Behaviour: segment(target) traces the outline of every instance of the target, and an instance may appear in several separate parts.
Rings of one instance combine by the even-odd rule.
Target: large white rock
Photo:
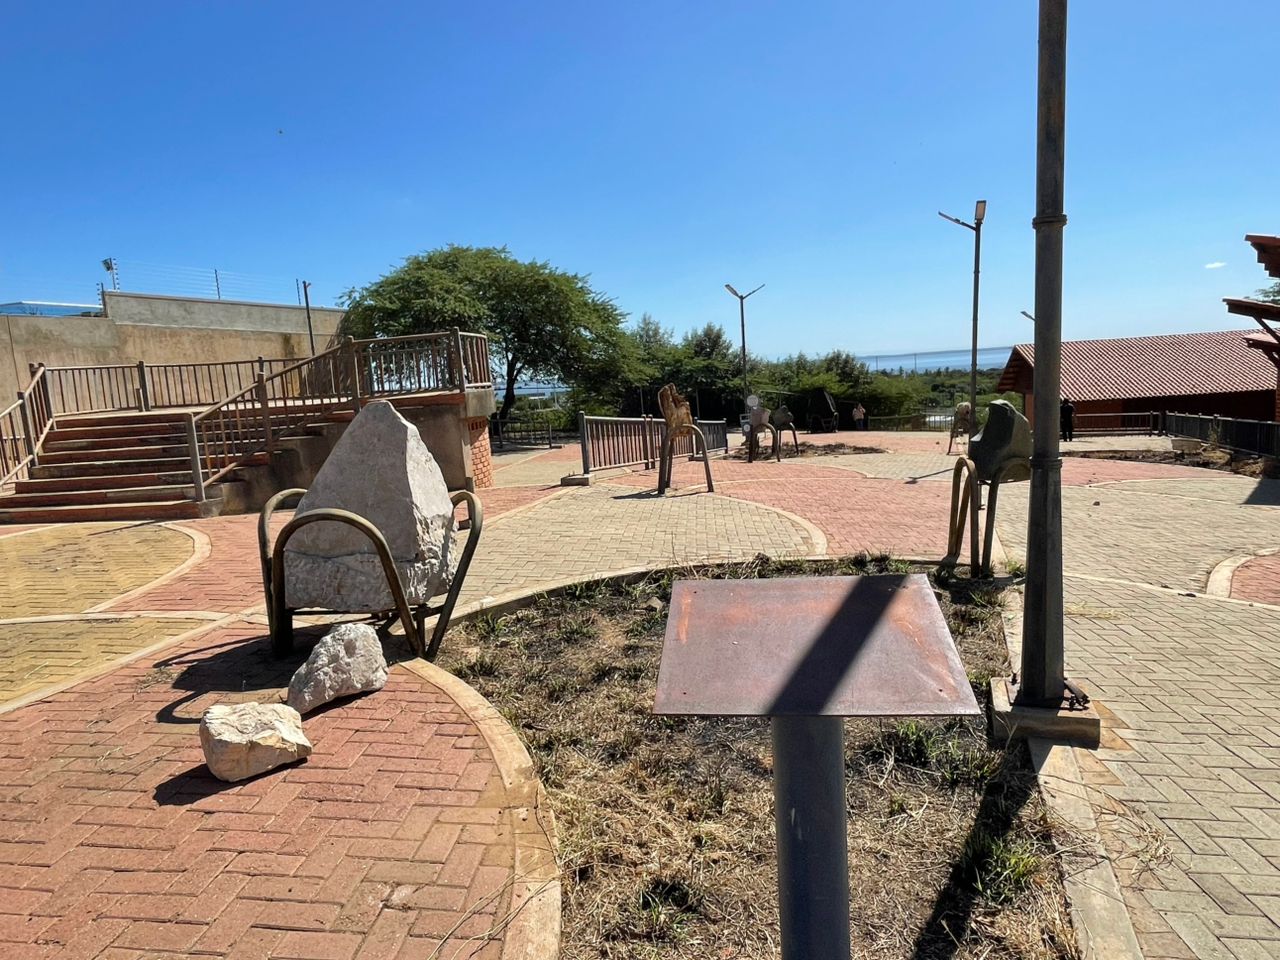
[[[318,642],[305,662],[292,676],[287,695],[287,704],[303,714],[335,699],[363,692],[381,689],[387,681],[387,666],[381,644],[374,629],[367,624],[345,623],[337,626]]]
[[[199,729],[200,739],[207,765],[216,778],[226,781],[240,781],[311,755],[312,745],[302,731],[300,712],[284,704],[250,703],[212,706],[204,712]]]
[[[440,470],[417,430],[385,400],[368,404],[346,429],[299,504],[298,513],[325,507],[352,511],[373,523],[385,536],[410,604],[423,603],[447,588],[456,561],[450,556],[454,527],[454,508]],[[318,522],[299,531],[285,547],[286,603],[292,608],[317,608],[349,612],[370,612],[394,610],[394,602],[374,546],[359,530],[336,522]]]

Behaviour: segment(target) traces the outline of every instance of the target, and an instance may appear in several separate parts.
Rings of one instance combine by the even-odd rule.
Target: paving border
[[[197,565],[207,560],[212,555],[212,544],[210,538],[204,533],[173,522],[162,522],[155,525],[186,535],[192,542],[193,548],[191,556],[170,570],[154,578],[149,582],[88,608],[84,613],[96,613],[118,603],[133,599],[188,572]]]
[[[1206,586],[1205,595],[1219,599],[1245,599],[1232,597],[1233,578],[1236,570],[1246,562],[1260,557],[1271,556],[1280,552],[1280,548],[1267,548],[1248,554],[1231,556],[1218,563],[1209,574]],[[1250,603],[1262,603],[1255,600]]]
[[[1055,823],[1052,832],[1077,945],[1083,960],[1145,960],[1115,872],[1103,845],[1093,807],[1075,757],[1075,747],[1041,738],[1026,738],[1042,795]],[[1020,662],[1023,597],[1020,589],[1007,590],[1002,617],[1006,650],[1012,665]]]
[[[419,658],[397,664],[432,684],[449,696],[478,728],[487,745],[502,778],[511,807],[515,853],[511,908],[506,924],[501,960],[552,960],[559,956],[562,896],[554,816],[541,783],[536,774],[532,758],[513,727],[488,700],[468,684],[434,664]]]

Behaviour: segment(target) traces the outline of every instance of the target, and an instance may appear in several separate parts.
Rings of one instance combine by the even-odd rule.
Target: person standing
[[[855,430],[866,430],[866,410],[859,401],[853,409],[852,415]]]
[[[1073,440],[1074,432],[1074,406],[1067,397],[1063,397],[1060,406],[1060,427],[1062,440],[1069,442]]]

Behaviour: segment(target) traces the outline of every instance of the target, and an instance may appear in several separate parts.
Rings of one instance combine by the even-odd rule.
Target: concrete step
[[[55,417],[55,429],[75,429],[112,427],[124,425],[161,424],[185,424],[187,413],[183,411],[123,411],[115,413],[90,415],[80,414],[60,414]]]
[[[102,491],[118,489],[159,486],[190,486],[193,478],[189,469],[185,471],[152,473],[92,475],[79,475],[21,480],[15,482],[15,493],[49,493],[73,491]]]
[[[90,437],[66,436],[60,431],[53,431],[46,438],[41,450],[52,452],[95,449],[106,450],[140,446],[186,446],[186,433],[132,433],[115,436],[94,436]]]
[[[0,498],[0,509],[91,504],[161,502],[169,502],[183,499],[194,500],[196,491],[192,485],[172,484],[57,491],[18,492]],[[214,484],[205,492],[208,498],[222,498],[221,484]]]
[[[110,439],[123,437],[170,436],[185,438],[186,434],[184,423],[162,422],[141,422],[96,426],[64,426],[66,420],[58,419],[46,440],[79,440]]]
[[[98,448],[48,451],[43,449],[38,458],[41,465],[71,464],[84,462],[150,460],[177,458],[189,455],[188,447],[183,444],[176,446],[166,446],[154,445],[122,447],[106,449]]]
[[[190,477],[190,458],[184,455],[180,457],[117,460],[113,459],[81,461],[66,463],[42,463],[29,469],[32,479],[65,478],[91,476],[161,473],[186,472]]]
[[[0,507],[0,524],[17,523],[89,522],[95,521],[186,519],[217,515],[221,508],[221,501],[209,501],[199,504],[191,500],[174,500],[136,503],[100,503],[59,506],[40,506],[9,508]]]

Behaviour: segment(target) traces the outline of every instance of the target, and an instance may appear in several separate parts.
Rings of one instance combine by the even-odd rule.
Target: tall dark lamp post
[[[980,279],[981,231],[986,209],[986,200],[978,200],[975,205],[974,222],[970,223],[939,211],[940,217],[969,229],[974,233],[974,256],[972,310],[971,363],[969,399],[971,412],[970,419],[970,437],[977,433],[977,413],[976,394]]]
[[[1062,280],[1064,216],[1065,114],[1067,0],[1040,0],[1039,13],[1036,210],[1033,224],[1035,235],[1035,361],[1033,377],[1034,430],[1031,469],[1024,617],[1021,668],[1015,702],[1023,706],[1059,707],[1065,691],[1063,616],[1061,466],[1057,420],[1061,381]]]
[[[750,393],[747,381],[747,350],[745,334],[745,300],[759,290],[763,288],[763,284],[745,294],[740,294],[731,284],[725,283],[725,288],[739,300],[740,308],[741,342],[742,367],[744,398],[744,410],[746,406],[746,399]]]

